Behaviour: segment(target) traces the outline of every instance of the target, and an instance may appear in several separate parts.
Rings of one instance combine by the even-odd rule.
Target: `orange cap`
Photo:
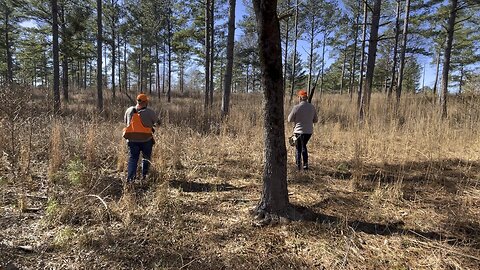
[[[297,93],[299,97],[307,97],[308,95],[306,91],[304,90],[299,90],[301,91],[297,91],[299,92]]]
[[[137,97],[137,101],[145,102],[149,100],[148,99],[147,95],[146,95],[142,93],[143,94],[139,94]]]

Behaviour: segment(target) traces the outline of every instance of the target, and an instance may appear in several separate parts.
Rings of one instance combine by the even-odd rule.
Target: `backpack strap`
[[[137,109],[134,107],[131,112],[130,114],[130,118],[132,118],[133,114],[137,113]]]

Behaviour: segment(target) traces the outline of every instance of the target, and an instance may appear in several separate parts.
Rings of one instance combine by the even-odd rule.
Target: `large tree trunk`
[[[276,11],[277,4],[277,0],[253,0],[253,4],[256,16],[260,59],[265,102],[264,109],[265,116],[264,120],[265,140],[265,165],[263,175],[263,188],[262,197],[260,202],[256,209],[257,213],[267,221],[271,219],[271,214],[275,215],[286,216],[289,203],[287,185],[287,154],[285,144],[285,137],[283,97],[284,90],[282,84],[282,64],[279,23]]]
[[[97,37],[97,108],[100,112],[103,111],[103,93],[102,88],[103,84],[102,79],[102,44],[103,40],[102,9],[102,0],[97,0],[97,30],[98,28]]]
[[[400,101],[402,89],[403,80],[403,76],[405,65],[405,57],[407,44],[408,34],[409,13],[410,11],[410,0],[406,0],[405,13],[404,24],[403,35],[402,46],[400,56],[400,62],[398,79],[397,83],[396,96],[396,101],[395,110],[397,113],[400,105]]]
[[[293,98],[294,91],[295,86],[296,62],[297,47],[298,35],[298,0],[296,0],[295,3],[295,23],[294,21],[295,27],[295,32],[293,53],[292,66],[291,83],[290,87],[291,87],[289,103],[291,103]]]
[[[370,34],[369,41],[368,52],[367,69],[365,79],[365,89],[364,93],[362,97],[361,105],[359,113],[359,118],[361,121],[364,119],[364,115],[368,113],[369,109],[371,95],[373,82],[373,78],[375,66],[377,48],[378,38],[379,23],[380,17],[381,4],[381,0],[375,0],[372,13],[372,18]]]
[[[361,55],[359,81],[358,90],[357,103],[357,107],[360,111],[361,102],[361,98],[363,89],[363,75],[364,71],[365,53],[366,32],[367,24],[368,12],[368,8],[367,1],[364,1],[364,8],[363,23],[362,38],[361,51]]]
[[[229,112],[230,97],[233,67],[234,42],[235,26],[235,10],[236,0],[229,0],[229,18],[228,23],[227,46],[227,59],[226,70],[224,76],[223,94],[221,111],[223,117],[227,116]]]
[[[57,0],[51,0],[52,10],[52,42],[53,64],[53,99],[54,113],[58,113],[60,110],[60,92],[59,85],[60,81],[59,66],[59,39],[58,34],[59,36],[58,29],[58,7]]]
[[[450,12],[448,21],[447,36],[444,54],[444,59],[442,75],[442,84],[441,115],[442,119],[445,119],[447,116],[447,106],[448,84],[449,74],[451,55],[452,48],[455,23],[457,11],[458,0],[450,0]]]
[[[387,96],[389,100],[390,101],[393,90],[395,83],[396,68],[397,60],[398,42],[400,31],[400,22],[399,24],[400,16],[400,0],[397,0],[396,18],[395,25],[395,38],[393,56],[393,62],[391,74],[391,80],[390,85],[388,89]]]

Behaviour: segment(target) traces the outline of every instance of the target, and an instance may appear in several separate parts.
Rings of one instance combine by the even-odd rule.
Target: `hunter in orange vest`
[[[154,130],[153,128],[159,121],[157,114],[152,109],[148,108],[148,96],[142,93],[137,96],[137,102],[136,106],[132,106],[127,109],[124,116],[124,119],[126,126],[123,131],[123,136],[127,141],[129,152],[127,184],[133,182],[136,178],[139,157],[142,152],[142,179],[145,179],[148,173],[151,160],[152,149],[154,144],[153,134]]]

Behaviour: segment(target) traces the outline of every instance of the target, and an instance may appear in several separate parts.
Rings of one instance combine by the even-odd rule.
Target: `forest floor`
[[[262,151],[253,152],[264,143],[259,139],[251,145],[243,136],[193,134],[179,145],[166,143],[170,135],[158,134],[152,175],[148,179],[128,190],[123,188],[124,169],[107,166],[87,170],[68,165],[60,175],[49,173],[47,146],[35,154],[28,174],[13,170],[5,155],[0,163],[0,269],[480,269],[480,163],[459,158],[419,161],[415,158],[400,164],[351,159],[329,159],[325,156],[328,151],[342,151],[342,147],[332,141],[314,137],[310,146],[310,171],[296,171],[293,162],[293,148],[288,148],[288,185],[290,202],[300,211],[307,214],[307,220],[257,228],[250,213],[261,197]],[[87,183],[72,184],[72,179],[88,179]],[[106,164],[112,156],[98,155]],[[176,158],[167,153],[182,153]]]

